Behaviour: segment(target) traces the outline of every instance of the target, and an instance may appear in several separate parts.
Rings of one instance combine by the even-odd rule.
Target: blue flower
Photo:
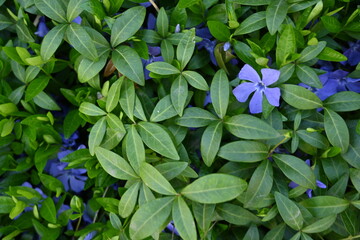
[[[156,47],[148,46],[149,58],[150,59],[142,59],[144,69],[144,73],[145,77],[146,80],[151,79],[150,75],[149,77],[150,71],[146,69],[146,66],[151,63],[154,62],[160,61],[164,61],[163,57],[157,55],[160,55],[161,51],[160,47]]]
[[[252,114],[262,112],[262,107],[263,95],[264,93],[269,103],[274,106],[279,106],[280,94],[280,89],[267,87],[277,81],[280,75],[280,71],[273,69],[266,69],[268,68],[261,69],[262,77],[263,79],[261,80],[257,72],[250,65],[246,64],[239,72],[238,77],[240,79],[251,81],[242,83],[233,90],[233,93],[239,102],[246,102],[250,94],[254,92],[254,93],[250,101],[249,107]]]
[[[229,42],[226,42],[223,47],[224,52],[225,51],[228,51],[230,49],[231,45]]]
[[[76,23],[80,25],[82,21],[82,18],[79,16],[77,16],[72,22]]]
[[[348,77],[347,78],[348,72],[345,71],[340,69],[335,71],[324,74],[319,76],[320,79],[323,83],[323,89],[327,89],[326,90],[329,95],[330,96],[338,92],[345,91],[353,91],[359,93],[360,93],[360,79],[355,79]]]
[[[347,63],[350,65],[353,66],[357,65],[360,61],[360,41],[359,39],[356,43],[350,42],[349,43],[350,48],[343,52],[343,54],[348,58]],[[345,64],[346,62],[345,60],[344,62],[342,62],[340,63]]]
[[[316,180],[316,185],[320,188],[326,188],[327,186],[325,184],[318,180]],[[295,188],[299,186],[300,185],[294,182],[290,182],[289,187],[291,188]],[[310,189],[308,189],[307,188],[306,193],[310,199],[312,196],[312,191],[314,190]],[[309,166],[310,166],[310,161],[309,159],[304,162]]]
[[[42,16],[39,21],[37,31],[35,32],[35,36],[36,35],[40,37],[44,37],[49,31],[48,27],[47,27],[45,22],[45,18],[46,17]]]
[[[204,106],[208,105],[206,104],[212,103],[210,91],[207,91],[206,94],[204,101]]]
[[[215,58],[214,54],[214,50],[216,46],[217,42],[216,40],[209,40],[213,38],[213,37],[207,27],[203,27],[205,28],[197,28],[196,31],[196,35],[202,38],[202,41],[196,43],[197,48],[200,50],[204,48],[209,53],[211,62],[215,65],[217,66],[216,58]]]
[[[172,232],[174,234],[178,236],[179,236],[179,234],[177,230],[173,224],[173,221],[171,221],[167,226],[166,228]]]

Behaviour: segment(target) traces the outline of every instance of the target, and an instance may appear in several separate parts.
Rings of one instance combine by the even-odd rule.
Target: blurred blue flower
[[[202,38],[202,41],[196,43],[196,45],[199,50],[204,49],[209,53],[211,62],[215,65],[217,66],[216,57],[215,59],[214,51],[217,41],[215,40],[209,40],[213,37],[207,27],[203,27],[205,28],[200,28],[196,29],[196,34],[197,36]]]
[[[347,63],[352,66],[353,66],[357,65],[360,61],[360,40],[358,40],[358,41],[354,43],[355,42],[349,42],[349,47],[343,54],[349,59],[346,61],[340,63],[345,64]]]
[[[177,230],[173,224],[173,221],[171,221],[167,226],[166,228],[172,232],[174,234],[178,236],[180,236]]]
[[[228,51],[230,49],[231,45],[229,42],[226,42],[223,47],[224,52],[225,51]]]
[[[177,24],[175,28],[175,32],[174,30],[175,33],[179,33],[181,29],[180,24]]]
[[[152,4],[148,1],[149,2],[139,3],[139,4],[144,7],[146,7],[146,8],[151,6]]]
[[[316,185],[320,188],[326,188],[327,186],[325,184],[318,180],[316,180]],[[299,186],[300,185],[296,183],[292,181],[292,182],[289,183],[289,187],[291,188],[295,188]],[[306,193],[310,199],[312,196],[312,192],[313,190],[312,189],[308,189],[307,188]],[[310,161],[309,159],[304,162],[309,166],[310,166]]]
[[[204,101],[204,106],[205,106],[210,103],[212,103],[210,92],[211,91],[207,91],[206,94]]]
[[[246,102],[249,97],[251,93],[255,92],[253,95],[249,105],[250,113],[262,113],[262,108],[263,95],[264,93],[269,103],[274,106],[279,106],[280,94],[280,88],[269,88],[268,86],[272,84],[277,81],[280,75],[280,71],[278,70],[265,68],[261,69],[262,77],[263,78],[261,81],[260,77],[254,68],[247,64],[239,71],[238,77],[239,79],[251,81],[252,82],[243,82],[233,90],[233,93],[239,102]]]
[[[76,23],[80,25],[82,21],[82,18],[79,16],[77,16],[72,22]]]
[[[145,79],[147,80],[152,78],[149,75],[150,71],[146,69],[146,66],[151,63],[154,62],[160,61],[164,61],[163,57],[161,56],[159,56],[161,52],[161,51],[160,47],[156,47],[148,46],[149,55],[149,59],[142,59],[142,60],[144,71]]]
[[[319,68],[328,72],[333,71],[334,67],[332,62],[328,61],[320,60],[316,63],[320,66]]]
[[[40,37],[44,37],[49,31],[48,27],[47,27],[45,22],[45,18],[46,17],[42,16],[39,21],[37,31],[35,32],[35,36],[36,35]]]
[[[85,236],[84,240],[92,240],[94,237],[95,235],[96,237],[97,231],[93,231],[89,233]]]
[[[329,95],[330,96],[338,92],[345,91],[353,91],[359,93],[360,93],[360,79],[355,79],[348,77],[347,78],[348,72],[344,71],[345,70],[338,69],[338,70],[324,74],[319,76],[320,79],[323,83],[323,85]]]
[[[78,133],[76,132],[74,132],[67,140],[62,133],[60,134],[62,138],[63,146],[65,148],[70,148],[75,146],[76,142],[76,141],[79,137]]]

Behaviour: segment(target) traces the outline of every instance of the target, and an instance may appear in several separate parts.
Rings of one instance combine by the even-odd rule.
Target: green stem
[[[285,139],[283,139],[272,148],[268,154],[267,158],[268,157],[270,157],[277,147],[278,147],[283,143],[290,138],[289,136],[285,135],[284,138]]]

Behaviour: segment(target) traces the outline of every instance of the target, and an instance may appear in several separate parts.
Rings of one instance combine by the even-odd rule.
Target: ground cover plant
[[[0,0],[0,238],[5,239],[187,239],[267,239],[358,239],[360,233],[360,2],[352,0],[110,0]]]

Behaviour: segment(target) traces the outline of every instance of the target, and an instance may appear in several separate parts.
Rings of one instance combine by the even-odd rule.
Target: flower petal
[[[263,93],[260,91],[256,91],[253,96],[251,100],[250,101],[249,107],[250,109],[250,113],[254,114],[257,113],[261,113],[262,111],[262,107]]]
[[[269,103],[274,106],[279,106],[280,96],[280,89],[278,88],[266,88],[264,91],[264,92]]]
[[[239,102],[245,102],[248,98],[250,94],[256,90],[255,86],[253,83],[245,82],[236,87],[233,91],[233,93],[236,98]]]
[[[292,181],[293,182],[290,182],[288,186],[291,188],[295,188],[299,186],[298,184]]]
[[[245,64],[243,68],[240,71],[238,75],[238,77],[239,79],[248,80],[255,83],[259,83],[261,80],[258,74],[255,69],[250,66],[251,65]]]
[[[325,184],[318,180],[316,180],[316,185],[320,188],[326,188],[327,186]]]
[[[312,189],[308,189],[307,188],[306,193],[310,199],[311,197],[312,199]]]
[[[280,71],[275,69],[271,69],[263,68],[265,69],[261,69],[262,76],[262,80],[266,87],[270,85],[278,80],[280,75]]]

